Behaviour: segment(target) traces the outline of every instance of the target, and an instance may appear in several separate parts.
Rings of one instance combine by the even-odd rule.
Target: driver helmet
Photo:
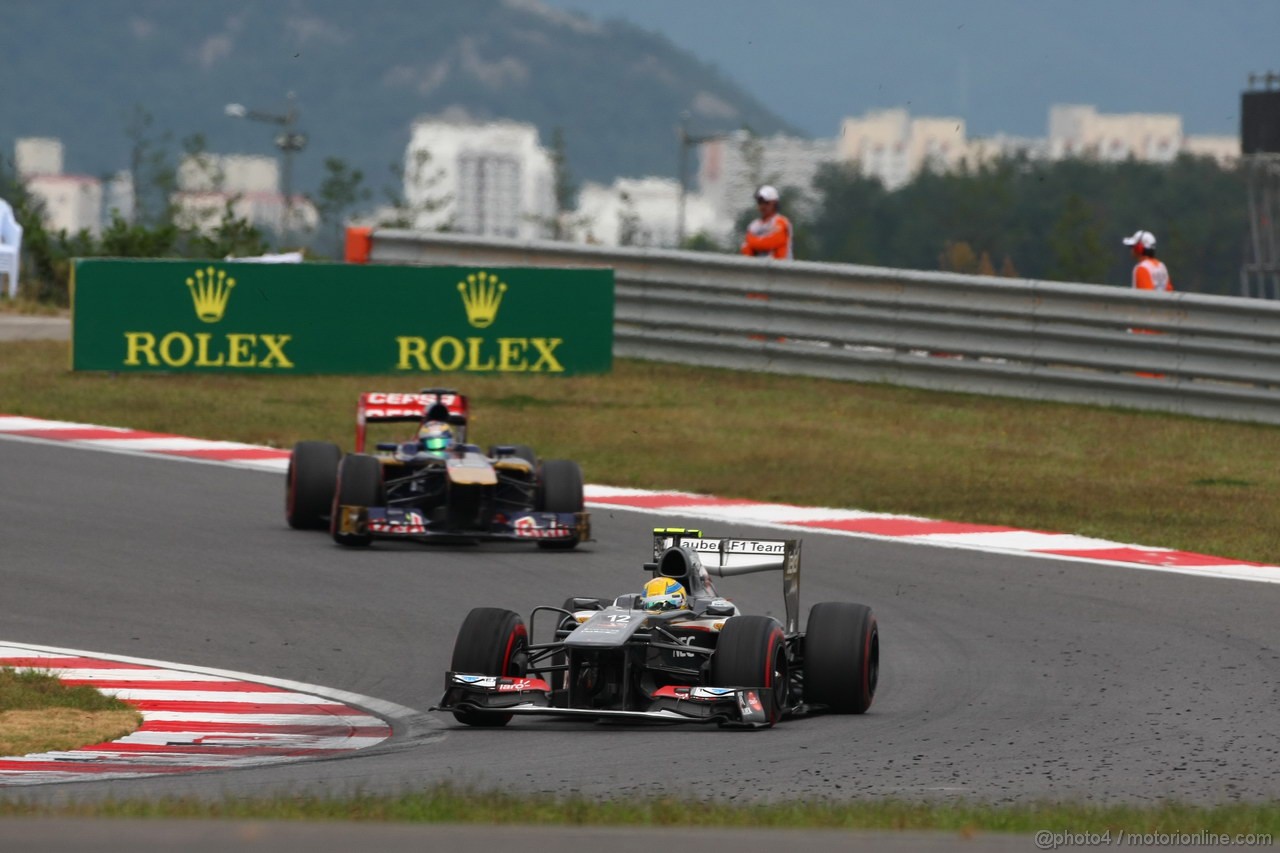
[[[451,427],[447,424],[439,422],[428,422],[421,427],[418,434],[419,442],[423,449],[430,452],[442,452],[446,450],[453,444],[454,436]]]
[[[666,577],[658,577],[648,581],[645,585],[641,600],[641,608],[648,612],[659,612],[679,610],[688,608],[686,591],[682,585],[674,579]]]

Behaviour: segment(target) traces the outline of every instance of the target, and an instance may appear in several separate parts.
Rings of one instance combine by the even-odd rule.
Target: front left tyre
[[[528,668],[528,633],[522,618],[513,611],[497,608],[475,608],[470,611],[459,630],[452,655],[451,672],[493,676],[526,677]],[[481,727],[497,727],[506,726],[513,714],[492,711],[454,710],[454,717],[465,725]]]
[[[342,506],[366,507],[380,507],[386,505],[385,486],[382,475],[382,466],[377,457],[365,454],[351,454],[342,459],[338,467],[337,481],[330,520],[330,531],[336,543],[346,546],[359,547],[370,545],[373,536],[366,529],[354,530],[343,530]]]
[[[760,688],[773,699],[766,706],[769,726],[775,724],[785,709],[789,688],[789,673],[784,632],[781,625],[773,618],[757,615],[742,615],[728,619],[721,630],[711,662],[710,681],[712,686],[725,687]]]
[[[865,605],[845,602],[821,602],[811,608],[806,628],[804,644],[804,698],[809,704],[824,705],[837,713],[862,714],[873,702],[878,682],[879,660],[879,644],[878,625],[872,610]]]
[[[584,498],[583,475],[580,467],[575,461],[560,459],[544,460],[541,466],[537,506],[540,511],[567,513],[581,513],[584,508]],[[538,547],[550,550],[571,550],[579,544],[579,538],[575,536],[567,539],[538,541]]]
[[[334,443],[318,441],[303,441],[297,443],[291,453],[286,482],[286,520],[293,529],[320,530],[326,529],[335,491],[338,467],[342,456],[341,449]]]

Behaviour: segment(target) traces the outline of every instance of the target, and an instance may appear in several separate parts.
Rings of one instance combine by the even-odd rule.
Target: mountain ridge
[[[545,146],[557,126],[563,130],[569,169],[578,180],[610,181],[614,176],[674,175],[678,162],[677,127],[685,111],[694,132],[724,131],[746,126],[763,133],[794,130],[717,70],[660,36],[619,20],[598,22],[530,0],[482,0],[426,6],[409,0],[366,0],[357,8],[345,0],[222,0],[214,4],[167,0],[13,0],[0,36],[0,54],[8,58],[6,107],[0,125],[0,154],[9,160],[16,137],[53,136],[64,141],[65,171],[104,176],[128,166],[133,147],[128,130],[165,142],[176,159],[178,141],[200,134],[210,152],[273,154],[274,127],[226,117],[223,107],[234,102],[265,113],[284,113],[287,93],[296,92],[300,118],[296,127],[310,138],[307,149],[295,158],[295,185],[304,190],[317,186],[325,157],[337,157],[363,172],[370,188],[393,185],[392,165],[401,163],[413,120],[458,106],[477,119],[502,118],[535,123]]]

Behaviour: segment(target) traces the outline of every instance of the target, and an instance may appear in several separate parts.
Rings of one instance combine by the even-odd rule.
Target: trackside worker
[[[1131,280],[1133,289],[1155,292],[1171,292],[1173,288],[1168,271],[1164,263],[1155,258],[1156,237],[1150,232],[1145,230],[1138,230],[1133,235],[1123,239],[1123,244],[1130,247],[1134,258],[1137,262],[1133,268]],[[1164,374],[1141,371],[1134,374],[1141,377],[1158,379],[1164,378]],[[1155,330],[1136,328],[1129,328],[1131,334],[1160,334]]]
[[[759,216],[749,224],[740,250],[742,254],[759,257],[772,257],[778,259],[792,259],[792,227],[790,221],[778,211],[779,193],[773,186],[766,185],[759,188],[755,195]]]
[[[1155,257],[1156,238],[1150,231],[1140,230],[1122,240],[1125,245],[1130,246],[1134,257],[1137,262],[1132,272],[1132,285],[1135,289],[1167,292],[1174,290],[1165,264]]]

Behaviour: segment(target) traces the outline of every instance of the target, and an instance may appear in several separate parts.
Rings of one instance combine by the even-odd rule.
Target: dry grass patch
[[[0,756],[15,756],[54,750],[65,750],[117,739],[135,730],[142,722],[141,715],[126,704],[91,687],[65,685],[52,674],[38,671],[0,668]]]
[[[0,344],[0,412],[288,447],[301,438],[331,439],[350,449],[356,396],[366,390],[411,390],[444,383],[473,397],[472,439],[479,443],[530,443],[542,456],[578,459],[591,482],[916,515],[958,521],[1074,533],[1265,562],[1280,561],[1280,530],[1266,521],[1280,514],[1280,472],[1273,461],[1280,442],[1280,428],[1129,411],[620,360],[611,375],[578,377],[412,375],[309,377],[210,375],[71,374],[64,343],[39,341]]]
[[[67,750],[89,745],[109,742],[125,736],[137,729],[141,722],[140,714],[131,710],[95,711],[53,707],[38,710],[8,711],[0,712],[0,756],[19,756],[50,751]]]

